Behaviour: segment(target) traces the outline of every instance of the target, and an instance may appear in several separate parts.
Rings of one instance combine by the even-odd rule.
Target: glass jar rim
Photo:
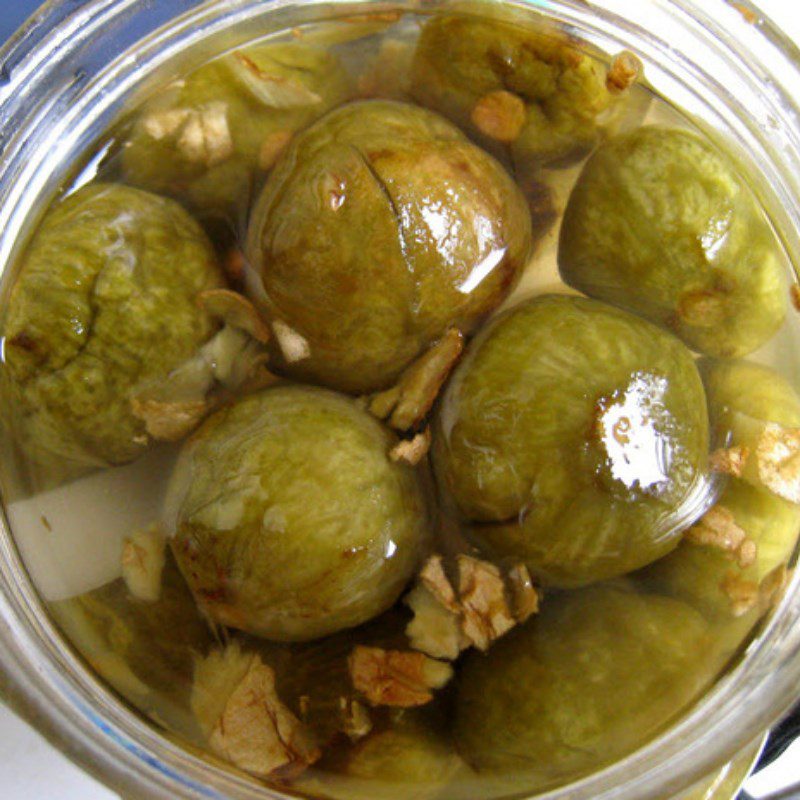
[[[148,74],[193,42],[255,18],[280,15],[295,8],[338,16],[357,9],[392,8],[428,12],[440,6],[422,0],[405,2],[289,0],[175,1],[170,10],[180,15],[161,20],[94,74],[72,74],[52,87],[53,79],[79,50],[137,12],[138,0],[88,0],[77,8],[68,0],[50,0],[0,51],[0,213],[0,265],[7,266],[35,205],[54,180],[47,168],[66,152],[78,152],[89,135],[89,122],[81,116],[113,108]],[[715,97],[709,116],[733,132],[760,167],[752,174],[754,188],[779,211],[773,221],[794,265],[800,262],[800,106],[794,97],[800,97],[800,50],[756,8],[727,0],[653,0],[632,11],[624,0],[601,0],[590,5],[580,0],[507,0],[515,5],[541,10],[583,33],[627,47],[635,39],[639,55],[671,87],[700,86],[703,104]],[[46,613],[17,551],[6,519],[0,525],[0,673],[6,672],[40,729],[74,760],[121,792],[156,798],[288,797],[192,755],[155,732],[102,685],[71,651]],[[631,756],[566,787],[537,796],[544,800],[654,799],[678,793],[741,750],[782,715],[796,698],[800,679],[800,574],[795,576],[780,605],[742,661],[675,725]],[[706,48],[707,61],[700,65],[685,53],[677,54],[654,22],[658,15],[680,27],[689,41]],[[35,131],[49,115],[64,109],[65,117],[40,134]],[[47,146],[55,149],[44,159],[31,156]],[[736,78],[736,96],[728,82]]]

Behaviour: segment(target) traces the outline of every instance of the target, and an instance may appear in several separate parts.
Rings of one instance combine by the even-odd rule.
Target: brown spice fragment
[[[222,260],[222,268],[229,280],[235,284],[242,283],[244,276],[246,263],[243,251],[237,247],[232,247],[224,256]]]
[[[735,447],[716,449],[709,457],[709,467],[714,472],[730,475],[736,477],[741,477],[746,463],[749,456],[749,451],[747,447],[741,446],[733,446]]]
[[[743,4],[735,2],[731,4],[733,8],[737,10],[748,24],[754,25],[759,22],[759,17],[753,10]]]
[[[373,706],[412,707],[424,705],[433,700],[433,690],[442,688],[452,678],[453,672],[450,665],[433,659],[419,652],[387,650],[372,647],[356,646],[348,659],[349,672],[354,686]]]
[[[280,130],[272,133],[264,140],[259,151],[258,163],[260,168],[266,171],[271,169],[274,165],[291,140],[293,135],[292,131],[286,130]]]
[[[732,614],[737,617],[742,616],[756,606],[759,600],[759,585],[753,581],[745,579],[733,572],[727,574],[720,585],[730,602]]]
[[[638,57],[628,51],[622,51],[613,58],[606,79],[606,86],[609,92],[619,94],[627,90],[639,79],[643,69],[642,64]]]
[[[503,143],[510,144],[518,138],[525,124],[526,118],[526,109],[524,101],[517,95],[505,90],[499,90],[490,92],[479,99],[474,106],[471,113],[471,120],[479,131],[490,138]]]
[[[800,287],[796,284],[792,284],[790,288],[790,298],[793,306],[795,310],[800,311]]]
[[[759,585],[759,603],[764,612],[776,604],[784,588],[788,585],[789,577],[789,573],[785,564],[782,564],[772,570],[764,576]]]
[[[481,651],[487,650],[492,642],[513,628],[516,622],[511,613],[506,600],[505,585],[499,569],[493,564],[460,554],[457,558],[459,569],[459,591],[463,615],[463,630],[468,639]]]
[[[758,478],[762,484],[775,494],[791,502],[800,504],[800,428],[785,428],[769,422],[765,427],[756,446],[756,457]]]
[[[368,408],[373,415],[381,419],[386,419],[391,414],[389,424],[397,430],[407,430],[419,424],[425,417],[436,399],[443,384],[463,352],[464,344],[463,334],[457,328],[451,328],[430,348],[406,370],[395,387],[371,397]]]
[[[250,301],[242,295],[228,289],[213,289],[200,292],[197,297],[198,305],[205,310],[208,314],[233,327],[242,330],[257,341],[263,344],[267,343],[270,338],[269,328]]]
[[[390,460],[394,462],[402,461],[411,466],[416,466],[424,459],[430,449],[431,441],[431,433],[430,428],[426,428],[425,430],[417,434],[411,440],[402,440],[392,448],[389,454]]]
[[[179,441],[191,432],[207,414],[210,408],[206,400],[171,402],[135,397],[131,401],[131,407],[133,415],[144,422],[148,434],[154,439],[160,441]]]
[[[280,700],[275,689],[274,671],[255,656],[243,678],[230,695],[224,708],[209,737],[209,743],[213,751],[241,769],[257,777],[287,780],[297,776],[321,755],[308,731]]]

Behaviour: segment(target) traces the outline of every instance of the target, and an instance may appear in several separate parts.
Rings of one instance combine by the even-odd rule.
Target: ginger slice
[[[148,434],[155,440],[172,442],[181,440],[193,430],[206,415],[210,407],[206,400],[166,401],[137,397],[131,399],[131,407],[133,415],[144,422]]]
[[[155,524],[145,529],[137,532],[124,540],[121,559],[122,575],[129,592],[137,599],[149,602],[156,602],[161,597],[161,581],[163,569],[165,565],[165,540],[158,525]]]
[[[366,697],[367,701],[374,706],[388,706],[406,708],[424,705],[433,700],[433,691],[446,685],[453,676],[452,667],[447,663],[433,659],[420,652],[389,650],[374,647],[356,646],[349,657],[348,664],[353,686]]]
[[[430,428],[426,428],[425,430],[417,434],[411,440],[402,440],[391,449],[389,453],[390,460],[394,462],[402,461],[411,466],[416,466],[424,459],[430,449],[431,441],[431,433]]]
[[[756,446],[755,457],[758,480],[767,488],[780,497],[794,503],[800,504],[800,428],[784,428],[776,424],[770,423],[765,426]]]
[[[721,550],[738,561],[740,567],[744,568],[754,563],[757,555],[757,547],[755,542],[747,538],[745,531],[738,525],[732,512],[724,506],[719,505],[710,509],[695,525],[688,529],[685,535],[685,540],[694,544],[709,546]]]
[[[281,109],[302,107],[316,105],[322,102],[321,96],[293,78],[276,75],[262,70],[252,59],[242,52],[234,52],[228,64],[233,73],[258,101],[271,108]]]
[[[523,564],[515,565],[505,577],[496,565],[462,554],[455,559],[458,571],[457,592],[446,575],[442,557],[438,555],[431,556],[421,570],[417,585],[403,601],[414,611],[414,617],[405,629],[413,648],[433,657],[454,660],[464,650],[473,646],[484,651],[497,639],[538,611],[539,596],[527,569]]]
[[[476,103],[471,112],[471,120],[479,131],[490,138],[503,143],[510,144],[518,138],[525,124],[527,115],[525,103],[519,96],[506,90],[497,90],[488,93],[480,98]]]
[[[260,656],[243,653],[235,643],[223,651],[213,653],[197,666],[192,696],[192,707],[205,733],[212,751],[232,764],[255,777],[287,780],[295,777],[320,757],[321,753],[307,729],[281,701],[276,692],[274,671],[262,662]]]
[[[403,374],[395,387],[375,395],[368,401],[368,408],[373,415],[381,419],[388,419],[390,425],[397,430],[407,430],[419,424],[426,416],[437,397],[442,386],[462,354],[464,346],[464,336],[456,327],[447,330],[442,338],[410,366]]]
[[[304,337],[284,322],[280,320],[274,320],[272,323],[272,329],[284,358],[287,363],[294,363],[310,357],[311,353],[310,345]]]
[[[744,446],[734,446],[734,447],[718,449],[711,453],[709,460],[710,469],[714,472],[725,474],[735,477],[741,477],[749,455],[749,449]]]
[[[251,302],[241,294],[227,289],[211,289],[199,293],[197,300],[198,304],[210,315],[231,326],[242,330],[257,341],[264,344],[270,340],[270,330]]]

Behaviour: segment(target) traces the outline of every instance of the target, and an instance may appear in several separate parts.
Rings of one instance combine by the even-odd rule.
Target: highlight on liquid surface
[[[11,527],[31,577],[65,635],[92,668],[137,711],[193,752],[265,783],[319,798],[488,798],[561,786],[621,759],[668,728],[731,666],[783,589],[800,527],[800,404],[788,355],[798,339],[785,254],[732,157],[647,87],[647,71],[631,53],[598,53],[537,15],[476,4],[430,16],[386,13],[321,23],[209,57],[201,67],[166,79],[117,123],[55,199],[21,256],[3,324],[4,496]]]

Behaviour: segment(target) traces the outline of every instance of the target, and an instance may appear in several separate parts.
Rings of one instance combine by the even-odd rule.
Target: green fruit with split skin
[[[629,572],[659,558],[677,546],[681,532],[701,511],[707,485],[708,423],[702,383],[690,353],[676,338],[639,318],[596,301],[576,297],[544,295],[520,304],[492,322],[472,344],[457,368],[440,403],[434,423],[433,460],[438,483],[463,518],[474,541],[491,556],[520,559],[545,583],[558,586],[576,586]]]
[[[637,593],[624,583],[595,586],[550,597],[538,616],[494,645],[488,654],[472,654],[464,664],[458,679],[454,732],[457,748],[464,758],[480,772],[499,773],[528,792],[569,782],[620,759],[656,736],[705,689],[721,666],[708,657],[712,629],[694,609],[673,599]]]
[[[121,154],[124,180],[148,190],[170,195],[188,204],[202,216],[222,216],[236,222],[243,221],[253,196],[254,185],[267,172],[282,146],[297,132],[349,97],[348,77],[338,59],[326,49],[301,42],[260,44],[237,50],[212,61],[154,94],[135,116]]]
[[[587,162],[572,192],[563,218],[558,255],[559,269],[565,282],[590,296],[604,300],[641,315],[673,331],[693,349],[717,357],[735,357],[749,353],[768,341],[783,323],[786,307],[786,293],[777,241],[734,162],[704,138],[683,129],[648,126],[604,143]]]
[[[10,296],[8,316],[4,325],[5,357],[2,380],[7,422],[36,472],[63,478],[97,467],[127,463],[143,453],[150,441],[143,421],[134,416],[131,401],[143,388],[164,382],[174,369],[193,356],[212,335],[217,325],[197,304],[198,293],[223,283],[212,247],[198,224],[176,202],[121,185],[91,184],[53,206],[39,226],[22,258],[19,276]]]
[[[250,292],[275,325],[278,343],[287,329],[295,346],[276,349],[276,363],[292,377],[349,392],[366,392],[388,387],[424,349],[454,325],[465,333],[473,331],[513,288],[526,261],[531,243],[531,218],[518,188],[499,163],[469,142],[450,122],[425,109],[391,101],[365,101],[340,107],[294,139],[273,170],[251,218],[246,250],[252,270]]]
[[[212,620],[271,640],[299,641],[321,637],[362,623],[382,613],[396,601],[424,553],[428,535],[428,518],[421,478],[414,469],[390,459],[389,452],[397,441],[394,435],[350,399],[325,390],[283,385],[243,399],[211,416],[185,447],[171,482],[166,525],[173,532],[172,549],[201,609]]]

